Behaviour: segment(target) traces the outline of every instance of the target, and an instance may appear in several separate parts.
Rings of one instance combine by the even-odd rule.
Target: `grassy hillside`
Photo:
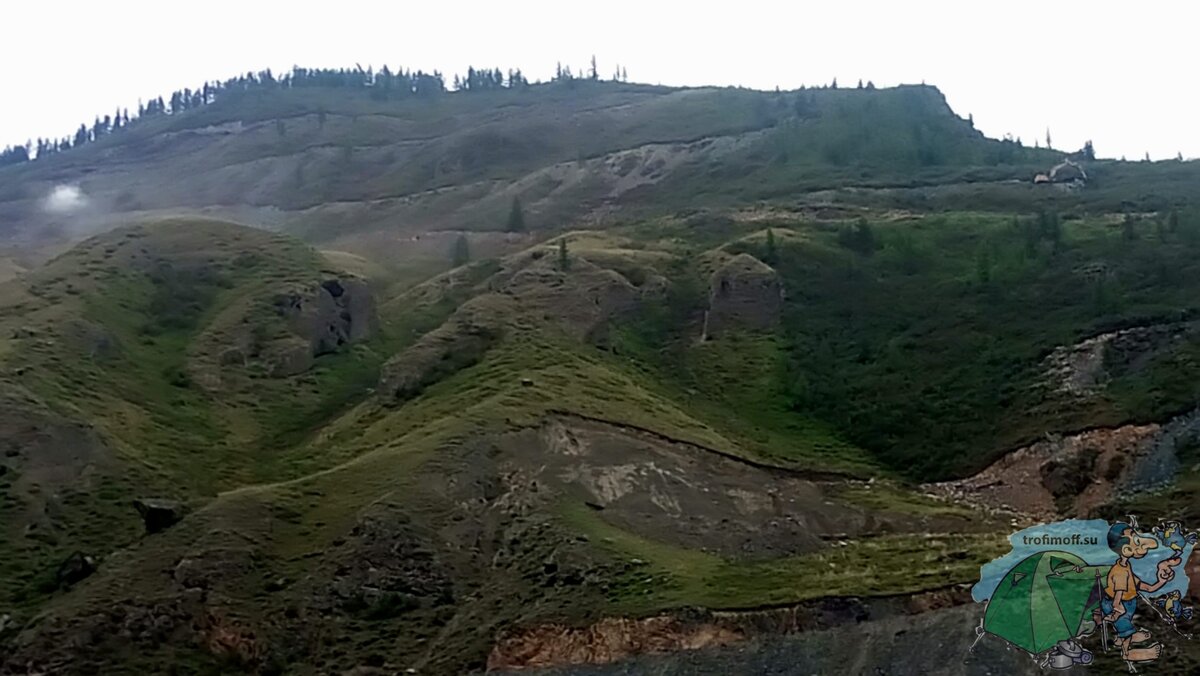
[[[389,102],[363,91],[314,88],[233,92],[209,106],[153,119],[45,161],[0,170],[0,234],[22,246],[0,293],[0,606],[14,621],[0,631],[0,668],[59,673],[338,673],[360,667],[452,674],[481,668],[498,636],[521,627],[705,608],[742,610],[836,596],[904,595],[969,582],[1002,545],[1014,519],[927,497],[915,484],[965,475],[1034,440],[1131,422],[1159,422],[1200,405],[1200,216],[1190,192],[1195,164],[1091,162],[1086,186],[1033,186],[1029,179],[1063,155],[982,137],[930,87],[772,92],[579,82]],[[177,498],[190,512],[167,532],[145,535],[133,499]],[[41,200],[57,183],[79,184],[87,211],[47,214]],[[74,551],[94,557],[99,569],[81,582],[62,580],[57,567]],[[56,249],[94,230],[102,231],[37,267],[27,251]],[[1166,494],[1173,509],[1186,509],[1194,467]],[[507,212],[519,197],[526,228],[507,233]]]
[[[783,321],[775,338],[735,339],[695,345],[708,292],[705,267],[684,266],[675,271],[677,294],[624,333],[620,353],[634,357],[660,382],[684,382],[680,390],[710,392],[758,434],[766,454],[794,454],[851,442],[869,451],[873,462],[914,479],[929,480],[977,470],[997,456],[1047,433],[1164,419],[1199,404],[1195,336],[1138,360],[1135,368],[1115,368],[1103,394],[1078,401],[1053,394],[1044,361],[1054,348],[1117,329],[1192,321],[1196,314],[1196,247],[1200,245],[1200,214],[1185,211],[1172,231],[1169,214],[1099,215],[1062,221],[1048,233],[1040,215],[957,212],[934,214],[847,212],[839,219],[814,218],[805,211],[726,214],[705,213],[625,229],[647,247],[686,244],[732,252],[746,251],[773,261],[785,284],[787,302]],[[852,236],[861,227],[872,237],[865,249]],[[776,242],[772,254],[765,243],[768,229]],[[854,457],[854,451],[838,450],[839,457]]]
[[[277,294],[341,274],[312,250],[294,240],[224,223],[192,218],[122,228],[88,241],[24,277],[0,287],[0,361],[7,385],[26,393],[45,416],[83,424],[97,433],[113,463],[97,467],[91,488],[48,477],[49,486],[38,480],[27,489],[53,492],[46,538],[21,544],[21,491],[9,496],[6,539],[22,555],[9,559],[30,587],[17,594],[23,596],[44,583],[46,570],[75,548],[106,551],[135,539],[138,525],[129,501],[150,494],[189,500],[202,499],[241,485],[296,476],[299,471],[281,456],[281,449],[317,431],[323,422],[374,385],[377,367],[393,344],[386,330],[367,341],[319,358],[313,368],[293,379],[272,378],[267,365],[253,360],[224,368],[238,376],[220,386],[204,386],[202,365],[217,358],[210,353],[223,347],[222,322],[237,322],[237,327],[269,344],[276,333],[288,333],[282,318],[268,307]],[[13,467],[19,482],[23,470],[33,476],[36,457]]]
[[[1097,216],[1040,228],[1037,217],[958,212],[934,215],[842,211],[836,219],[799,211],[753,209],[666,218],[567,236],[566,264],[556,243],[460,268],[379,304],[382,326],[370,339],[317,358],[310,370],[287,377],[229,362],[219,390],[193,378],[198,357],[234,318],[281,332],[271,300],[282,290],[339,273],[312,250],[280,236],[199,220],[136,226],[90,241],[6,289],[7,371],[39,406],[96,426],[96,471],[56,487],[48,538],[7,530],[6,602],[28,618],[39,608],[66,622],[14,643],[19,654],[155,669],[167,661],[192,665],[193,673],[335,664],[379,655],[387,663],[450,673],[480,664],[498,630],[545,621],[587,622],[606,615],[640,615],[688,605],[739,608],[799,601],[827,594],[895,594],[967,581],[1001,543],[1005,525],[964,507],[930,501],[903,482],[965,472],[1036,436],[1134,420],[1158,420],[1196,404],[1196,336],[1107,367],[1110,377],[1099,396],[1071,401],[1048,390],[1043,359],[1056,347],[1114,328],[1192,321],[1196,222],[1184,214],[1173,231],[1153,220]],[[787,296],[776,328],[731,330],[701,341],[711,301],[709,277],[741,251],[774,262]],[[69,657],[52,649],[64,631],[115,631],[94,609],[119,604],[134,616],[178,599],[195,584],[222,601],[172,607],[214,644],[100,644]],[[432,367],[433,378],[406,400],[373,388],[384,370],[423,360],[431,336],[488,321],[495,338],[475,357]],[[816,534],[769,535],[779,520],[736,511],[711,512],[719,499],[754,500],[756,493],[795,496]],[[146,494],[187,498],[200,510],[163,536],[141,537],[129,500]],[[64,593],[52,580],[53,563],[75,548],[110,554],[96,580]],[[583,322],[599,282],[635,290],[637,303],[597,324]],[[12,522],[27,522],[35,494],[22,489],[3,505]],[[353,563],[364,559],[391,572],[374,584]],[[321,648],[322,634],[356,642],[350,651]],[[793,582],[813,566],[824,572],[817,587]],[[749,519],[726,527],[697,526],[709,519]]]
[[[795,424],[779,409],[734,420],[724,406],[774,404],[770,390],[726,387],[727,370],[767,384],[781,344],[768,335],[750,334],[700,348],[691,377],[666,377],[643,362],[597,334],[579,341],[573,311],[543,305],[543,287],[522,281],[552,273],[565,284],[642,279],[643,288],[684,261],[665,241],[646,245],[601,234],[576,237],[564,271],[547,248],[454,271],[380,305],[385,324],[372,339],[319,358],[308,372],[283,377],[239,363],[224,363],[230,372],[251,371],[230,390],[211,390],[190,366],[229,313],[259,307],[244,320],[271,330],[279,317],[255,300],[333,273],[314,251],[285,238],[210,221],[183,220],[124,228],[83,244],[5,291],[6,372],[45,407],[70,420],[90,421],[105,458],[81,477],[56,480],[42,539],[20,530],[38,496],[22,482],[34,465],[20,463],[6,477],[17,489],[6,502],[4,603],[28,620],[39,607],[67,619],[64,631],[110,623],[88,609],[118,604],[134,617],[164,603],[196,617],[207,637],[228,623],[256,627],[250,648],[102,643],[67,656],[40,642],[53,634],[31,633],[21,644],[68,671],[81,660],[155,670],[170,661],[206,673],[300,663],[333,666],[346,655],[316,647],[284,647],[282,636],[354,635],[353,660],[377,651],[393,660],[451,672],[479,663],[497,629],[537,619],[585,620],[612,613],[640,613],[687,604],[741,607],[811,598],[816,591],[787,585],[794,571],[849,556],[880,563],[824,581],[830,590],[866,589],[877,594],[916,590],[922,577],[885,575],[882,560],[909,560],[939,582],[948,574],[919,535],[931,524],[975,533],[937,544],[933,552],[961,552],[951,577],[968,579],[979,549],[996,540],[971,512],[926,502],[900,489],[876,501],[804,478],[820,469],[835,477],[881,473],[879,465],[815,420]],[[616,445],[637,464],[656,452],[724,478],[722,467],[746,474],[746,490],[782,480],[828,496],[818,509],[865,510],[892,528],[888,537],[862,536],[848,552],[771,551],[748,557],[681,544],[659,526],[595,514],[585,504],[586,487],[552,472],[526,485],[519,478],[558,453],[553,445],[527,456],[560,423],[569,435]],[[413,399],[399,403],[372,391],[384,355],[398,354],[456,310],[493,298],[493,289],[524,289],[502,304],[498,340],[474,363],[450,367]],[[366,556],[377,565],[415,566],[407,555],[394,560],[373,547],[415,547],[439,565],[381,597],[365,590],[348,597],[328,586]],[[182,498],[200,510],[163,536],[140,537],[131,499],[148,495]],[[76,548],[102,557],[100,578],[68,593],[53,581],[54,563]],[[224,600],[196,611],[178,605],[180,591],[196,583]],[[659,336],[635,311],[611,328],[635,336]],[[331,604],[342,629],[314,619],[322,604]],[[371,536],[376,513],[400,530]]]
[[[120,223],[131,215],[173,215],[182,207],[298,234],[306,240],[366,257],[400,276],[415,265],[433,273],[447,266],[451,241],[424,236],[443,231],[502,231],[512,199],[524,202],[528,227],[535,233],[592,223],[632,209],[657,213],[697,202],[732,204],[739,200],[795,197],[815,190],[848,186],[908,186],[962,179],[1024,179],[1052,164],[1056,155],[986,139],[950,110],[936,88],[921,86],[874,90],[818,89],[771,93],[729,88],[680,89],[616,83],[574,81],[513,90],[448,94],[427,99],[377,100],[366,90],[332,88],[230,91],[209,106],[145,120],[82,147],[0,171],[0,234],[47,246]],[[80,211],[70,214],[45,212],[43,199],[59,184],[78,185],[87,199]],[[484,235],[477,239],[493,255],[512,253],[526,245]]]
[[[1104,397],[1082,403],[1057,401],[1046,393],[1043,359],[1053,348],[1118,328],[1176,321],[1196,313],[1196,239],[1192,234],[1155,235],[1154,219],[1138,219],[1125,231],[1116,218],[1095,217],[1065,222],[1053,241],[1028,231],[1038,227],[1033,216],[1002,217],[967,213],[950,214],[876,223],[878,251],[859,253],[837,245],[839,228],[817,236],[811,245],[779,248],[779,268],[794,292],[794,308],[786,321],[793,360],[789,384],[794,406],[833,422],[856,442],[877,451],[884,462],[921,479],[977,469],[1000,453],[1046,433],[1160,419],[1197,405],[1195,343],[1176,345],[1138,368],[1115,376]]]
[[[697,161],[663,182],[653,194],[656,201],[686,195],[718,196],[725,202],[788,197],[829,188],[915,186],[1027,178],[1054,161],[1055,154],[988,139],[951,111],[938,89],[924,86],[907,86],[884,90],[811,90],[775,95],[770,108],[778,112],[779,122],[757,140],[717,163]]]

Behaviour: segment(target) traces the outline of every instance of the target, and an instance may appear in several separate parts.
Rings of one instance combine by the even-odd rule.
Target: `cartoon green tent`
[[[1032,654],[1039,654],[1054,647],[1057,642],[1076,638],[1084,621],[1098,605],[1109,566],[1090,566],[1076,555],[1066,552],[1048,551],[1032,555],[1018,563],[1002,578],[988,602],[984,618],[983,629]]]

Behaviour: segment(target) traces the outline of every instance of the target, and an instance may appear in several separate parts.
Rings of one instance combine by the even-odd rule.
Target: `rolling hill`
[[[1115,513],[1160,488],[1154,509],[1193,520],[1200,344],[1200,220],[1193,163],[1086,162],[1086,185],[1033,185],[1064,154],[986,138],[950,110],[935,87],[775,92],[579,81],[394,101],[365,90],[315,87],[235,90],[198,109],[146,118],[83,146],[0,170],[0,235],[15,261],[0,289],[0,673],[462,673],[542,667],[724,673],[730,649],[748,645],[764,670],[798,657],[833,670],[841,645],[861,645],[870,664],[946,674],[942,653],[898,654],[891,645],[899,626],[930,645],[974,625],[964,590],[1017,524],[1044,517]],[[1032,466],[1029,490],[1009,496],[985,480],[1013,457]],[[1030,668],[999,652],[965,668]],[[79,189],[71,209],[52,207],[47,197],[60,185]],[[1187,653],[1172,663],[1185,671],[1200,655]]]

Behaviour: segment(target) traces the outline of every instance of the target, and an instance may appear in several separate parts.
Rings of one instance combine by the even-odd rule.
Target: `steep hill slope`
[[[908,182],[921,175],[940,175],[981,164],[1000,167],[998,177],[1025,177],[1050,156],[986,139],[948,109],[939,91],[928,86],[880,90],[811,90],[773,94],[737,89],[675,89],[616,83],[572,82],[501,91],[447,94],[429,99],[377,100],[364,90],[305,88],[230,93],[210,105],[175,115],[148,118],[91,143],[38,161],[0,170],[0,234],[30,246],[62,240],[122,222],[126,215],[188,209],[293,232],[390,266],[422,263],[429,269],[444,268],[451,240],[430,231],[501,231],[513,197],[523,201],[531,230],[553,230],[606,217],[618,206],[662,207],[666,195],[675,203],[742,189],[741,198],[796,192],[818,186]],[[84,197],[73,212],[46,209],[46,197],[59,185],[77,186]],[[478,248],[502,255],[527,244],[484,236]]]
[[[232,225],[191,219],[121,229],[85,243],[3,289],[0,325],[11,435],[37,440],[32,448],[16,443],[13,490],[8,507],[18,512],[6,521],[6,541],[35,543],[18,549],[38,560],[64,556],[72,548],[116,545],[131,539],[133,523],[119,517],[140,488],[182,499],[204,496],[249,481],[287,474],[276,454],[281,438],[306,433],[374,377],[372,344],[379,344],[369,290],[357,277],[331,269],[316,253],[293,241]],[[23,595],[33,593],[45,581],[24,575]],[[292,384],[271,379],[282,374],[298,376]],[[339,284],[342,298],[332,298],[327,287]],[[84,444],[70,442],[86,429]],[[82,538],[61,537],[62,529]],[[292,396],[281,402],[282,387]]]
[[[391,102],[360,90],[280,89],[237,91],[195,110],[147,119],[82,147],[0,172],[0,226],[17,262],[0,296],[0,673],[457,673],[634,660],[598,669],[726,673],[729,664],[841,663],[848,655],[821,642],[862,644],[854,668],[946,673],[945,651],[897,650],[897,632],[910,628],[920,644],[969,632],[965,591],[1014,526],[1039,518],[1111,513],[1120,509],[1193,518],[1199,367],[1200,216],[1190,191],[1193,163],[1089,163],[1085,186],[1034,186],[1028,179],[1062,155],[983,138],[930,87],[766,93],[577,82]],[[80,189],[71,209],[51,208],[46,196],[63,184]],[[1019,491],[994,478],[1008,466],[1022,471]],[[524,206],[524,228],[507,227],[514,197]],[[1155,504],[1141,491],[1169,485]]]
[[[680,404],[672,391],[604,348],[610,333],[669,292],[660,270],[675,254],[624,248],[613,238],[580,239],[564,261],[551,246],[453,272],[382,305],[379,323],[349,306],[351,327],[363,320],[373,331],[327,348],[322,341],[341,316],[294,322],[294,299],[319,297],[337,281],[345,298],[356,281],[323,267],[314,252],[276,236],[195,219],[119,229],[74,249],[8,289],[6,359],[15,397],[5,403],[15,453],[7,462],[5,603],[25,618],[49,599],[45,615],[15,640],[9,664],[72,672],[107,663],[151,670],[182,659],[204,672],[232,659],[241,669],[303,664],[318,670],[378,654],[389,662],[448,672],[483,664],[495,631],[523,620],[579,620],[693,603],[720,606],[803,600],[815,591],[786,584],[794,570],[849,556],[931,563],[925,532],[951,532],[935,551],[961,551],[964,562],[978,561],[969,544],[988,541],[984,517],[881,486],[884,503],[862,501],[863,476],[880,472],[870,460],[816,428],[778,431],[766,443],[716,414],[716,402]],[[138,540],[133,498],[189,499],[199,510],[165,533]],[[830,590],[868,587],[880,593],[918,590],[920,577],[834,569],[824,583]],[[99,574],[64,596],[75,580],[54,573],[54,563],[76,549],[101,562]],[[352,655],[317,647],[327,631],[360,645]],[[72,642],[82,633],[112,636],[88,648]],[[305,360],[294,369],[290,352],[299,340]],[[334,414],[315,436],[294,436]],[[824,540],[846,539],[847,550],[827,550]],[[782,452],[786,436],[809,443]],[[257,347],[242,346],[237,335],[253,336]],[[396,356],[380,364],[383,346]]]
[[[912,350],[977,350],[954,305],[1005,307],[1001,289],[1039,288],[1052,252],[1044,242],[1018,266],[984,273],[972,258],[947,271],[905,251],[956,248],[943,217],[877,221],[881,248],[869,255],[850,247],[854,225],[777,212],[769,228],[748,214],[638,224],[618,232],[573,232],[564,255],[557,242],[458,269],[379,304],[369,334],[325,350],[320,342],[333,323],[294,322],[293,300],[360,283],[287,238],[207,221],[178,221],[120,229],[82,245],[8,288],[6,360],[15,396],[5,401],[15,455],[8,461],[7,602],[23,620],[44,613],[11,639],[8,668],[80,672],[103,665],[145,670],[186,663],[196,673],[243,670],[327,671],[365,662],[444,673],[524,662],[495,636],[554,623],[572,625],[693,606],[722,609],[801,603],[821,597],[912,594],[972,580],[980,563],[1001,547],[1009,517],[931,500],[889,475],[931,476],[939,458],[963,457],[952,440],[972,434],[974,466],[1020,441],[1020,428],[978,426],[986,405],[936,406],[896,385],[938,388],[939,362],[922,362]],[[1115,361],[1102,398],[1045,406],[1018,395],[1007,417],[1034,432],[1166,416],[1192,402],[1190,341],[1140,352],[1135,369],[1122,376]],[[999,334],[1014,363],[947,359],[960,401],[987,400],[998,376],[983,376],[994,362],[1017,392],[1039,393],[1039,346],[1090,329],[1089,313],[1114,311],[1058,293],[1047,298],[1045,336],[1028,346]],[[164,497],[188,499],[196,511],[165,533],[140,537],[133,498]],[[1189,307],[1159,288],[1148,306],[1121,282],[1110,287],[1121,316],[1156,322],[1151,308]],[[1102,222],[1067,227],[1068,254],[1087,259],[1115,237]],[[77,549],[99,560],[99,573],[77,585],[54,577],[55,564]],[[922,278],[943,305],[935,315],[904,308],[903,278]],[[811,347],[843,321],[856,318],[861,346]],[[278,369],[275,349],[306,337],[303,368]],[[897,421],[918,426],[925,465],[911,465]],[[1145,288],[1133,273],[1150,264],[1132,251],[1112,258],[1133,290]],[[876,373],[872,331],[888,331],[896,362]],[[844,298],[887,300],[901,318],[879,311],[845,314]],[[896,413],[841,420],[841,406],[874,406],[870,391]],[[824,286],[879,278],[889,290],[838,292]],[[858,394],[829,393],[829,368],[841,371]],[[1006,261],[1004,238],[1020,236],[996,223],[996,261]],[[1156,364],[1168,364],[1183,389],[1166,388]],[[989,218],[966,214],[976,235],[987,238]],[[908,345],[895,321],[907,322],[924,337]],[[1154,257],[1189,245],[1146,242]],[[1129,397],[1144,386],[1162,393],[1150,401]],[[878,427],[894,440],[880,445],[868,435]],[[237,335],[257,336],[258,349],[239,345]],[[778,273],[745,252],[776,261]]]

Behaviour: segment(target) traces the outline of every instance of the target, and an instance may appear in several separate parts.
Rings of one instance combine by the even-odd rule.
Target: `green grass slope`
[[[379,654],[394,662],[448,673],[480,664],[497,631],[538,620],[587,622],[607,614],[643,613],[692,604],[739,608],[807,599],[820,591],[789,584],[796,572],[819,565],[830,593],[858,589],[874,594],[905,592],[948,579],[966,580],[995,539],[985,527],[931,545],[910,530],[850,542],[852,549],[761,559],[686,548],[594,514],[571,489],[528,487],[497,501],[495,493],[517,476],[495,464],[509,438],[559,419],[600,421],[688,446],[697,464],[742,457],[761,473],[822,470],[833,476],[884,474],[888,470],[814,418],[788,418],[772,386],[785,352],[778,336],[752,333],[688,349],[689,319],[672,320],[652,305],[611,327],[610,338],[579,339],[538,321],[538,308],[509,317],[501,338],[474,364],[450,370],[402,404],[370,393],[381,362],[442,322],[455,308],[537,264],[539,253],[461,268],[380,305],[384,326],[375,338],[319,359],[311,372],[286,378],[259,377],[234,397],[219,396],[188,380],[187,359],[221,315],[275,289],[329,274],[317,253],[287,238],[210,221],[182,220],[124,228],[79,246],[6,291],[7,369],[44,407],[72,420],[88,421],[112,456],[112,467],[97,464],[96,491],[73,485],[51,527],[57,539],[44,542],[10,530],[5,536],[4,601],[25,622],[40,610],[63,621],[43,624],[13,645],[16,652],[35,650],[48,668],[69,671],[83,664],[153,672],[172,662],[190,674],[278,668],[331,668]],[[646,242],[580,234],[568,255],[578,272],[600,264],[626,280],[674,274],[687,259],[667,241]],[[66,654],[54,647],[81,629],[117,637],[116,623],[163,612],[191,618],[200,641],[109,642]],[[831,498],[893,519],[948,518],[971,524],[973,514],[923,501],[900,487],[869,500],[851,491]],[[409,566],[430,556],[435,568],[408,571],[410,591],[344,598],[338,587],[363,559],[385,566]],[[189,499],[198,510],[164,535],[141,538],[129,500],[145,493]],[[54,587],[53,563],[75,549],[104,555],[98,577],[69,592]],[[669,349],[691,353],[686,370],[671,376],[653,366],[657,340],[682,341]],[[908,561],[921,575],[889,576],[885,562]],[[318,634],[355,642],[352,649],[325,649]],[[838,573],[846,557],[872,562],[865,568]],[[208,589],[201,606],[191,605],[184,588]],[[26,495],[0,507],[21,515]],[[421,557],[397,556],[395,547],[415,547]],[[123,607],[123,621],[95,609]],[[952,551],[958,562],[950,569],[937,562]],[[393,524],[386,533],[371,535],[375,523]]]
[[[53,673],[329,673],[366,665],[448,674],[481,667],[496,636],[515,627],[703,607],[752,608],[839,594],[902,594],[973,581],[1010,524],[920,495],[911,483],[964,475],[1043,435],[1165,419],[1200,405],[1200,306],[1200,223],[1190,190],[1195,163],[1092,163],[1090,184],[1074,190],[1028,183],[1062,155],[983,138],[930,87],[764,92],[587,83],[393,102],[322,88],[248,92],[178,116],[163,116],[46,162],[0,171],[0,235],[26,237],[122,225],[0,285],[0,605],[25,632],[0,634],[5,657]],[[306,346],[289,308],[306,304],[331,280],[374,290],[377,320],[368,336],[283,368],[273,346]],[[777,318],[708,335],[718,269],[744,252],[784,290]],[[1166,327],[1173,339],[1103,352],[1096,390],[1076,397],[1056,389],[1046,361],[1055,351],[1109,331]],[[195,511],[167,533],[145,537],[129,501],[143,495],[181,498]],[[40,212],[42,194],[59,182],[79,182],[93,212],[76,220]],[[74,550],[100,556],[100,572],[70,590],[54,583],[54,567]],[[531,232],[501,232],[513,197],[522,198]],[[264,230],[196,216],[160,216],[190,210],[243,215]],[[1195,471],[1166,493],[1174,509],[1186,509]],[[760,537],[790,518],[805,522],[788,536]],[[461,235],[473,260],[450,269]],[[730,495],[737,506],[714,516],[711,507]],[[417,373],[398,390],[389,375]]]
[[[69,664],[90,660],[131,669],[159,669],[169,662],[198,674],[275,669],[306,674],[379,659],[395,667],[453,674],[481,666],[497,631],[539,621],[589,622],[607,615],[638,614],[690,605],[736,608],[803,600],[826,593],[890,594],[970,579],[980,562],[1002,542],[988,533],[959,534],[936,540],[910,534],[867,539],[821,553],[765,560],[746,560],[665,544],[613,525],[574,498],[526,510],[486,496],[493,479],[488,440],[564,413],[607,418],[701,444],[732,448],[729,440],[641,384],[611,358],[591,348],[531,334],[507,338],[478,364],[448,377],[397,410],[370,400],[333,422],[301,452],[347,458],[344,463],[299,479],[227,492],[164,536],[145,540],[124,554],[94,583],[53,601],[48,610],[69,632],[108,623],[93,614],[96,608],[118,604],[134,616],[177,600],[179,578],[149,573],[164,562],[186,559],[225,573],[207,582],[209,611],[246,643],[218,646],[105,638],[71,657]],[[413,571],[401,591],[340,601],[330,582],[353,573],[364,557],[383,570],[428,558],[438,573]],[[408,534],[384,537],[384,547],[415,547],[419,558],[358,550],[376,518]],[[448,596],[439,600],[423,596],[421,579],[448,577]],[[821,569],[818,586],[795,584],[798,573]],[[58,630],[47,630],[37,640],[51,640]]]
[[[934,214],[880,212],[845,213],[837,220],[780,210],[733,217],[705,214],[630,229],[653,241],[681,241],[751,253],[773,261],[785,285],[787,302],[780,334],[770,343],[728,343],[717,348],[692,345],[658,332],[659,353],[647,361],[661,364],[660,374],[690,374],[692,382],[703,381],[708,358],[738,361],[716,367],[723,381],[710,388],[744,411],[747,422],[773,414],[793,426],[815,419],[835,436],[869,450],[875,462],[913,478],[929,480],[979,469],[997,456],[1047,433],[1165,419],[1199,404],[1195,333],[1165,348],[1133,359],[1133,367],[1109,364],[1109,381],[1101,394],[1081,400],[1055,395],[1043,359],[1055,349],[1112,330],[1194,321],[1200,269],[1196,265],[1200,218],[1185,210],[1173,231],[1168,213],[1123,216],[1092,215],[1065,221],[1047,231],[1037,215],[954,212]],[[702,291],[672,301],[675,315],[694,320],[705,301]],[[871,235],[864,248],[853,235],[861,223]],[[747,375],[737,369],[751,367],[765,348],[770,355]],[[766,247],[767,228],[777,242],[772,254]]]
[[[35,162],[4,168],[0,191],[0,236],[55,241],[121,223],[123,215],[202,209],[216,215],[282,229],[365,256],[393,271],[432,255],[418,235],[445,230],[502,231],[511,199],[522,198],[533,231],[552,230],[610,215],[614,205],[654,211],[692,203],[787,197],[833,186],[922,186],[954,177],[1025,178],[1053,163],[1055,154],[986,139],[950,110],[935,87],[915,86],[873,90],[812,90],[765,92],[728,88],[683,89],[600,82],[578,82],[480,93],[451,93],[430,99],[375,100],[367,91],[317,88],[228,92],[213,105],[147,120],[91,144]],[[76,184],[87,197],[86,208],[74,215],[46,214],[42,199],[58,184]],[[432,256],[447,261],[451,241],[439,242]]]
[[[40,610],[57,621],[37,624],[12,649],[69,669],[86,662],[145,671],[180,663],[193,673],[272,669],[302,673],[368,661],[448,673],[479,666],[498,632],[540,622],[586,623],[607,615],[640,615],[689,606],[743,608],[800,601],[828,594],[903,594],[973,579],[980,563],[998,551],[1004,523],[917,495],[904,481],[960,474],[1044,433],[1164,418],[1196,405],[1196,335],[1141,357],[1110,361],[1105,389],[1090,399],[1064,399],[1046,388],[1043,360],[1054,348],[1112,329],[1192,320],[1196,224],[1186,212],[1174,227],[1155,216],[1094,215],[1039,228],[1037,217],[970,212],[931,214],[757,207],[660,218],[568,236],[565,270],[556,243],[455,269],[379,304],[382,328],[371,339],[317,359],[310,372],[283,378],[251,371],[229,397],[189,380],[188,362],[229,312],[271,328],[274,316],[255,300],[333,274],[329,260],[286,237],[209,221],[186,220],[128,228],[94,239],[5,288],[5,375],[29,393],[29,407],[92,423],[113,464],[98,462],[93,491],[70,492],[52,523],[54,542],[8,531],[5,593],[24,621]],[[685,451],[697,473],[710,462],[746,462],[768,476],[820,477],[825,504],[866,511],[887,527],[809,552],[742,555],[680,543],[670,532],[589,507],[573,477],[587,476],[587,462],[534,482],[521,478],[555,457],[527,449],[564,420],[604,426]],[[773,329],[732,331],[701,341],[712,271],[741,251],[772,262],[785,288],[783,311]],[[494,339],[474,359],[446,362],[423,388],[402,401],[371,390],[384,364],[468,307],[477,312],[500,307]],[[193,626],[194,640],[121,643],[108,639],[68,656],[53,647],[80,631],[119,635],[118,621],[96,610],[116,605],[131,619],[172,609],[165,626]],[[554,319],[594,304],[585,285],[566,298],[574,279],[612,279],[641,291],[636,308],[582,334]],[[141,538],[128,500],[147,491],[191,499],[199,510],[165,535]],[[55,560],[76,548],[110,553],[96,579],[65,593],[47,581]],[[15,517],[24,513],[29,496],[0,505]],[[119,524],[118,537],[88,535],[99,524]],[[817,587],[794,581],[820,570]],[[195,606],[186,589],[207,590]]]
[[[87,241],[39,269],[0,288],[0,372],[13,387],[29,393],[45,416],[88,425],[111,451],[113,463],[97,467],[99,491],[69,484],[68,492],[51,500],[67,506],[52,518],[50,533],[62,528],[68,535],[31,540],[9,531],[12,547],[6,556],[31,586],[43,583],[45,570],[76,548],[102,553],[135,539],[139,526],[129,501],[149,494],[197,501],[242,485],[285,479],[333,462],[309,457],[300,463],[282,450],[319,431],[321,424],[367,393],[377,380],[377,367],[392,351],[391,328],[403,335],[403,322],[389,323],[368,340],[318,358],[310,370],[288,378],[274,377],[258,362],[228,366],[238,373],[238,387],[212,391],[197,382],[195,365],[222,343],[205,339],[231,311],[247,332],[268,337],[287,328],[269,305],[278,293],[342,274],[316,252],[295,240],[227,223],[197,219],[182,219],[126,227]],[[22,524],[19,495],[6,505],[13,529]],[[28,576],[34,560],[41,568],[36,580]]]
[[[766,134],[717,163],[696,162],[687,165],[650,192],[656,201],[703,194],[712,202],[736,203],[750,200],[785,197],[833,188],[935,185],[963,181],[1026,179],[1055,162],[1056,153],[1018,146],[1013,142],[990,140],[952,112],[938,89],[921,85],[879,90],[806,90],[764,96],[779,120]]]

